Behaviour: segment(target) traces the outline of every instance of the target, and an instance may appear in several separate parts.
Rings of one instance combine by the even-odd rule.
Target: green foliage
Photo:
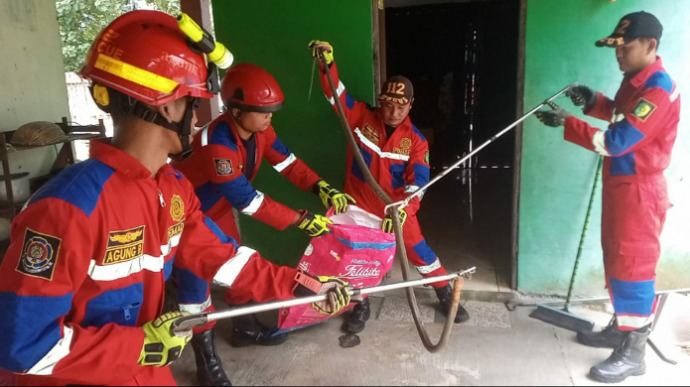
[[[113,20],[124,13],[136,9],[154,9],[176,15],[180,12],[179,0],[56,0],[56,6],[61,38],[63,43],[63,60],[66,71],[78,71],[83,65],[87,51],[99,32]]]

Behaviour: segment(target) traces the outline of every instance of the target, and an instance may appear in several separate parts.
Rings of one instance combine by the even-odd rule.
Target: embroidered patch
[[[394,147],[393,150],[394,153],[404,155],[410,155],[411,152],[412,140],[408,138],[402,138],[399,143],[399,147]]]
[[[111,231],[109,234],[105,254],[101,265],[111,265],[136,259],[143,255],[144,237],[145,224],[137,227],[126,230]]]
[[[55,267],[57,262],[61,239],[57,237],[45,234],[39,233],[27,228],[25,235],[22,253],[16,271],[34,277],[46,279],[50,281],[52,280]]]
[[[380,135],[379,134],[372,126],[367,123],[366,123],[362,132],[365,138],[366,138],[371,142],[376,145],[378,145],[380,139]]]
[[[225,159],[214,159],[215,164],[217,173],[220,176],[232,175],[233,173],[232,163],[231,160]]]
[[[633,114],[643,121],[646,121],[651,115],[656,108],[656,105],[646,100],[641,98],[637,105],[633,110]]]
[[[430,157],[429,156],[429,151],[426,151],[424,159],[424,163],[427,164],[429,164]]]
[[[184,203],[180,196],[176,194],[174,194],[171,201],[170,212],[173,221],[178,222],[183,218],[185,214]]]

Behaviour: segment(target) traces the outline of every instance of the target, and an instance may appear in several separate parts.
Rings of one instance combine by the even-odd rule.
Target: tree
[[[136,9],[154,9],[176,15],[180,12],[179,0],[56,0],[57,14],[63,46],[63,61],[66,71],[78,71],[83,65],[88,49],[98,33],[113,20],[124,13]]]

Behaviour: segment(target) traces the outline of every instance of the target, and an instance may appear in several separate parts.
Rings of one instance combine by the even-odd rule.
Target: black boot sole
[[[605,383],[619,383],[631,376],[640,376],[646,374],[646,366],[643,364],[640,368],[636,370],[626,374],[613,376],[603,375],[596,372],[590,369],[589,375],[593,380]]]

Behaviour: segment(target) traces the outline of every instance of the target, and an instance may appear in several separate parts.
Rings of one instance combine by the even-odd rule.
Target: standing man
[[[317,236],[329,232],[328,225],[332,222],[327,217],[304,210],[296,211],[253,188],[251,183],[257,174],[263,157],[280,173],[303,191],[310,190],[319,196],[326,208],[334,205],[336,213],[345,212],[348,202],[355,202],[351,197],[334,189],[286,147],[277,135],[271,123],[273,113],[281,109],[284,101],[284,95],[277,81],[266,71],[260,67],[249,63],[241,63],[231,66],[223,78],[220,91],[222,101],[228,109],[196,135],[193,145],[193,155],[183,162],[172,162],[173,166],[181,171],[191,181],[200,200],[202,211],[218,225],[222,231],[239,242],[240,236],[232,208],[281,230],[291,225],[306,231],[309,236]],[[179,272],[178,277],[180,288],[181,310],[193,313],[213,311],[208,283],[188,272]],[[269,336],[254,314],[233,318],[233,331],[230,342],[235,348],[254,344],[271,345],[280,344],[285,341],[285,335]],[[233,305],[248,303],[249,299],[228,291],[226,295],[226,303]],[[208,326],[199,328],[200,332],[207,332],[215,325],[211,322]]]
[[[663,171],[668,167],[679,121],[680,99],[675,83],[663,67],[657,52],[663,27],[654,15],[641,11],[624,16],[610,36],[597,41],[595,45],[615,48],[616,57],[624,79],[613,101],[585,86],[574,86],[567,92],[576,106],[584,106],[584,113],[609,122],[608,130],[595,128],[558,107],[554,111],[538,112],[537,117],[547,125],[555,127],[565,125],[565,139],[604,156],[601,235],[606,283],[615,312],[613,322],[601,332],[578,333],[577,338],[580,343],[590,346],[615,348],[611,357],[589,369],[592,379],[604,382],[620,382],[632,375],[645,374],[645,347],[656,306],[655,291],[656,266],[660,256],[659,238],[664,224],[666,212],[670,205]]]
[[[210,98],[219,88],[213,63],[206,63],[205,49],[186,37],[175,18],[162,12],[138,10],[122,15],[105,28],[93,42],[81,74],[92,81],[93,97],[99,107],[112,115],[115,129],[111,144],[95,141],[91,143],[91,158],[62,171],[35,193],[24,210],[13,220],[10,245],[0,267],[0,330],[0,367],[18,374],[18,385],[176,385],[167,364],[179,357],[192,332],[173,333],[170,326],[184,314],[175,312],[162,314],[165,281],[174,266],[230,289],[239,296],[261,301],[290,298],[315,280],[292,268],[275,266],[250,248],[239,246],[202,213],[191,183],[166,163],[168,157],[183,158],[188,152],[198,98]],[[336,280],[337,287],[328,293],[331,300],[313,306],[331,314],[349,302],[349,296],[341,290],[344,282]]]
[[[337,114],[337,109],[328,81],[326,71],[330,72],[347,119],[356,141],[373,176],[393,201],[401,201],[429,181],[429,156],[428,143],[418,128],[411,123],[408,115],[414,100],[413,87],[409,79],[399,75],[388,78],[382,86],[383,92],[378,96],[379,106],[374,108],[363,102],[357,101],[349,95],[338,75],[338,70],[333,57],[333,48],[327,41],[311,41],[308,46],[312,49],[312,55],[316,56],[318,50],[322,50],[328,69],[320,63],[320,77],[323,91]],[[434,251],[428,246],[422,234],[416,214],[421,202],[415,197],[408,207],[399,209],[400,222],[403,226],[404,241],[408,258],[423,277],[442,275],[447,273]],[[344,191],[354,197],[360,207],[377,216],[385,217],[384,204],[367,183],[352,154],[352,149],[347,150],[347,166]],[[364,329],[365,323],[370,316],[369,300],[365,299],[354,307],[346,323],[346,332],[357,333]],[[452,289],[448,281],[432,283],[440,303],[442,312],[447,315],[452,303]],[[470,318],[467,312],[460,304],[453,321],[460,323]],[[386,232],[393,232],[391,219],[384,219],[382,227]]]

